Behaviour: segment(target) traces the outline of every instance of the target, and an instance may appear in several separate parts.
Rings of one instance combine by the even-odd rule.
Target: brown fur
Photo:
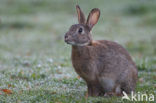
[[[135,64],[126,50],[120,45],[114,42],[103,40],[93,41],[91,37],[90,31],[95,24],[97,23],[100,13],[99,9],[93,9],[90,14],[87,20],[88,21],[90,21],[89,26],[88,23],[87,23],[73,25],[70,29],[69,32],[66,33],[65,38],[65,42],[66,42],[72,45],[72,63],[75,70],[86,82],[88,87],[88,95],[91,96],[98,96],[102,95],[111,94],[121,95],[123,90],[127,93],[131,93],[130,92],[135,90],[137,79],[137,69]],[[84,17],[83,13],[80,13],[81,12],[83,11],[79,10],[80,15],[79,13],[78,15]],[[78,32],[80,28],[83,28],[83,32]],[[77,9],[81,9],[78,6]],[[81,21],[79,23],[83,21],[81,19]],[[94,17],[90,16],[93,15]]]

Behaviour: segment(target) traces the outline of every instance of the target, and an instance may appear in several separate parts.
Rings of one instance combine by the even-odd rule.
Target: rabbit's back
[[[97,68],[99,68],[100,73],[103,72],[109,72],[107,71],[114,72],[116,69],[119,73],[119,70],[124,71],[122,70],[129,69],[133,68],[137,70],[136,66],[126,49],[125,50],[122,46],[115,42],[105,40],[101,40],[96,42],[94,43],[96,44],[92,44],[94,45],[89,48],[92,48],[92,53],[90,54],[95,55],[94,58],[95,56],[95,61],[96,61],[98,65],[97,64]]]

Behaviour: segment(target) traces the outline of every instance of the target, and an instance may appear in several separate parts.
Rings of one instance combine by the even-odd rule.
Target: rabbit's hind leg
[[[121,88],[123,93],[123,91],[126,92],[128,94],[129,94],[133,91],[134,92],[136,87],[137,79],[137,72],[136,71],[130,72],[132,71],[129,71],[124,78],[121,83]]]

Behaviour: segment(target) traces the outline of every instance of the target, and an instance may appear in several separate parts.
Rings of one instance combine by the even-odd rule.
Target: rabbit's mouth
[[[80,43],[76,43],[72,41],[69,42],[68,40],[66,43],[74,46],[86,46],[90,44],[87,42],[82,44]]]
[[[71,41],[66,41],[66,43],[72,45],[76,45],[76,43]]]

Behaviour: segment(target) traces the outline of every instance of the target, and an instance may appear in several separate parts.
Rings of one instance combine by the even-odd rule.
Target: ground
[[[75,72],[72,66],[70,58],[71,52],[71,46],[64,43],[64,35],[71,25],[77,23],[77,18],[75,6],[78,3],[87,16],[90,10],[95,7],[99,8],[101,11],[101,16],[99,21],[93,29],[92,33],[95,40],[102,39],[109,40],[117,42],[127,49],[138,67],[139,73],[138,75],[139,79],[137,85],[136,92],[151,94],[154,94],[156,101],[156,29],[156,0],[98,0],[78,0],[80,1],[72,0],[1,0],[0,3],[0,102],[4,103],[15,102],[39,102],[44,103],[48,102],[55,103],[125,103],[131,103],[131,101],[123,100],[119,97],[86,97],[86,93],[87,89],[86,84]]]

